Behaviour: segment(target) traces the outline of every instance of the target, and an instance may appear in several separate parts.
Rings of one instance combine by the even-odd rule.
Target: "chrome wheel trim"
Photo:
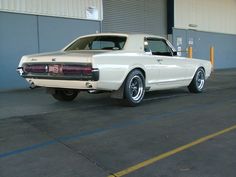
[[[205,82],[205,75],[203,71],[201,70],[197,73],[196,82],[196,83],[198,90],[202,90],[204,86]]]
[[[135,75],[130,81],[129,87],[129,91],[130,95],[133,100],[137,101],[141,98],[142,98],[144,88],[143,85],[143,81],[141,77],[137,75]]]

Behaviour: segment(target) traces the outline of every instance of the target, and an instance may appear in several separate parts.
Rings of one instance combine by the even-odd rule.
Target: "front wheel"
[[[145,92],[145,79],[141,71],[136,69],[136,70],[131,71],[131,72],[128,76],[125,82],[124,93],[125,98],[125,102],[126,102],[128,106],[137,106],[143,99]]]
[[[70,89],[55,89],[55,90],[52,94],[52,95],[56,100],[63,101],[70,101],[74,100],[77,96],[79,92],[78,90]]]
[[[203,68],[199,68],[196,72],[193,79],[188,87],[189,91],[193,93],[201,93],[203,91],[205,84],[205,72]]]

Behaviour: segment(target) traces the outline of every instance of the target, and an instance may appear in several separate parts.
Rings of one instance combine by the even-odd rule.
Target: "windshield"
[[[119,50],[123,49],[124,46],[126,41],[126,37],[122,36],[90,36],[92,37],[87,37],[81,38],[76,41],[69,46],[69,47],[65,49],[65,51],[78,50]]]

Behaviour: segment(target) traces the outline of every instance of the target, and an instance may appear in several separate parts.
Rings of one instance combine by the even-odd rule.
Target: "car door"
[[[159,87],[170,87],[185,79],[185,76],[188,68],[186,64],[185,59],[179,57],[175,57],[174,54],[173,50],[171,48],[167,43],[165,39],[159,38],[146,38],[146,44],[148,45],[146,50],[150,51],[154,59],[157,64],[156,71],[157,69],[156,73],[159,73],[155,76],[157,77],[156,82],[155,84]]]

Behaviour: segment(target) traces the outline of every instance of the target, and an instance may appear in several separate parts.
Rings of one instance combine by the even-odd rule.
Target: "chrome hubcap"
[[[196,83],[199,90],[202,90],[204,86],[205,80],[205,76],[203,71],[199,71],[197,74],[196,81],[198,82]]]
[[[137,101],[142,97],[143,93],[143,83],[142,79],[138,76],[134,76],[131,80],[129,86],[129,88],[130,94],[133,100]]]

